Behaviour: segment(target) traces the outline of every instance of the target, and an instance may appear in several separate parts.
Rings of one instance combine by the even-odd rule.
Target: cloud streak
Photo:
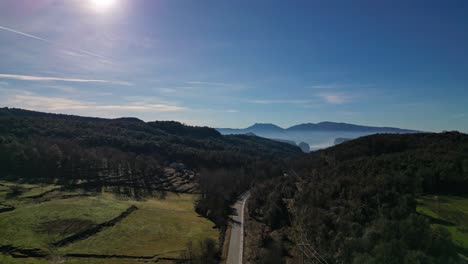
[[[218,86],[236,86],[233,84],[226,83],[220,82],[212,82],[196,81],[187,81],[186,84],[197,85],[201,85]]]
[[[1,103],[14,107],[19,107],[36,110],[55,111],[77,110],[96,111],[106,111],[113,112],[118,111],[153,112],[180,112],[188,109],[188,108],[176,105],[171,105],[163,103],[146,103],[142,104],[138,102],[130,102],[123,104],[100,104],[93,102],[89,102],[66,98],[64,97],[50,97],[38,95],[27,91],[14,91],[17,93],[6,96],[6,101]]]
[[[332,104],[343,104],[348,102],[352,99],[350,97],[344,94],[340,93],[323,93],[318,95],[327,103]]]
[[[246,102],[256,104],[305,104],[309,103],[316,102],[316,100],[308,99],[301,99],[283,100],[276,100],[264,99],[260,99],[258,100],[246,100]]]
[[[352,101],[354,97],[349,95],[345,93],[320,93],[312,96],[315,98],[309,99],[260,99],[244,100],[245,102],[253,104],[266,105],[277,104],[302,105],[306,107],[311,107],[311,103],[314,106],[320,105],[324,105],[323,103],[336,105],[348,103]]]
[[[62,47],[66,49],[81,53],[93,57],[106,60],[110,60],[110,59],[104,56],[95,53],[80,49],[68,47],[62,44],[45,39],[40,37],[23,32],[13,29],[1,26],[0,25],[0,30],[2,30],[21,35],[30,38],[44,42],[48,44],[49,44]]]
[[[468,114],[466,113],[460,113],[452,115],[452,118],[451,119],[455,120],[459,119],[463,119],[468,118]]]
[[[319,84],[315,85],[312,85],[311,88],[314,89],[336,89],[344,87],[344,85],[336,84]]]
[[[98,79],[91,79],[69,78],[58,77],[38,76],[27,75],[5,74],[0,74],[0,79],[11,79],[25,81],[46,81],[44,82],[53,81],[73,82],[84,83],[106,83],[122,85],[133,85],[132,83],[121,81],[104,80]]]

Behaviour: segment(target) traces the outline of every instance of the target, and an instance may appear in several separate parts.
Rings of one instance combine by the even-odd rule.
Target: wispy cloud
[[[347,95],[343,93],[322,93],[318,95],[327,103],[332,104],[341,104],[346,103],[351,101],[352,97]]]
[[[237,86],[234,84],[219,82],[213,82],[197,81],[188,81],[184,83],[195,85],[202,85],[219,86]]]
[[[10,84],[7,82],[0,81],[0,86],[6,86]]]
[[[0,103],[7,106],[24,108],[43,111],[68,111],[72,110],[99,111],[107,111],[110,113],[114,111],[152,112],[176,112],[188,110],[188,108],[181,106],[162,103],[149,103],[147,102],[143,103],[139,101],[130,101],[120,104],[103,104],[94,102],[77,100],[64,97],[52,97],[39,95],[28,91],[20,90],[7,90],[3,89],[7,92],[6,96],[2,96]]]
[[[133,95],[129,96],[124,96],[123,99],[127,100],[125,101],[132,102],[142,104],[150,104],[157,103],[170,104],[174,105],[179,104],[179,102],[166,100],[160,97],[154,96],[146,96],[136,95]]]
[[[224,109],[206,108],[192,108],[189,110],[193,112],[206,113],[239,113],[240,111],[236,109]]]
[[[194,87],[190,86],[185,86],[181,87],[166,87],[154,88],[155,91],[157,91],[162,94],[169,95],[181,95],[186,96],[188,91],[193,91],[194,89]]]
[[[344,87],[344,85],[340,84],[333,83],[331,84],[318,84],[310,86],[313,89],[336,89]]]
[[[101,96],[110,96],[113,94],[109,92],[98,92],[96,91],[79,89],[71,86],[59,85],[49,85],[29,87],[30,88],[16,89],[11,87],[7,87],[3,88],[0,84],[0,91],[12,93],[12,92],[21,93],[32,93],[38,91],[42,91],[44,88],[50,90],[50,89],[62,92],[63,93],[74,96],[94,96],[92,97]]]
[[[66,49],[80,53],[85,54],[92,57],[95,57],[101,59],[108,60],[110,59],[106,57],[92,52],[80,49],[68,47],[60,43],[54,42],[38,36],[33,35],[23,32],[10,28],[0,26],[0,30],[3,30],[8,31],[12,33],[18,34],[26,37],[44,42],[52,45],[59,46]]]
[[[101,92],[81,89],[70,86],[60,85],[45,85],[47,86],[42,86],[47,89],[51,89],[65,93],[69,94],[73,96],[83,96],[81,95],[90,96],[110,96],[113,94],[109,92]]]
[[[48,88],[56,90],[63,92],[70,93],[75,93],[75,94],[79,92],[79,90],[73,87],[69,86],[50,85],[45,87]]]
[[[84,57],[87,56],[76,52],[65,50],[60,51],[64,54],[74,57]]]
[[[313,89],[337,89],[354,88],[352,89],[359,88],[368,88],[373,86],[372,84],[358,83],[317,83],[310,86],[309,87]]]
[[[92,79],[70,78],[59,77],[39,76],[23,75],[9,74],[0,74],[0,79],[11,79],[25,81],[56,81],[71,82],[88,83],[92,82],[93,83],[106,83],[122,85],[132,85],[134,84],[128,82],[122,81],[106,80],[96,79]]]
[[[468,118],[468,114],[466,113],[460,113],[452,115],[452,119],[456,120],[457,119],[463,119]]]
[[[305,104],[309,103],[316,102],[316,100],[308,99],[296,99],[286,100],[266,99],[258,99],[254,100],[246,100],[246,102],[256,104]]]
[[[163,94],[168,94],[170,95],[175,94],[179,91],[177,89],[171,88],[158,88],[157,90]]]

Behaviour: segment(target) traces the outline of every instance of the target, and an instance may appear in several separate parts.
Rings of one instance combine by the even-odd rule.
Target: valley
[[[255,124],[249,127],[242,129],[218,128],[217,130],[224,135],[241,134],[249,134],[290,143],[294,145],[298,145],[302,142],[308,144],[312,151],[329,147],[341,143],[343,139],[353,139],[364,136],[382,133],[396,133],[400,134],[411,133],[415,133],[419,132],[415,130],[386,127],[380,127],[364,126],[344,123],[328,122],[322,122],[317,124],[309,123],[296,125],[288,128],[283,128],[273,124]]]
[[[314,256],[328,263],[416,263],[425,259],[435,263],[464,263],[466,256],[466,175],[468,171],[468,135],[456,132],[434,133],[384,133],[365,136],[352,140],[342,137],[338,145],[306,154],[298,146],[252,135],[223,135],[209,127],[193,127],[170,121],[145,122],[134,118],[107,119],[51,114],[6,108],[0,111],[0,257],[4,263],[200,263],[239,262],[298,263],[303,255]],[[239,199],[247,190],[250,194],[247,200]],[[426,243],[419,242],[424,236]]]

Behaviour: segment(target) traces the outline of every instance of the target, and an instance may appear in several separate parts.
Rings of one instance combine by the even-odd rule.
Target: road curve
[[[231,233],[230,237],[227,257],[226,264],[242,264],[243,252],[244,227],[244,210],[246,202],[249,197],[250,193],[248,191],[239,197],[238,201],[234,204],[233,208],[235,209],[235,215],[232,215]]]

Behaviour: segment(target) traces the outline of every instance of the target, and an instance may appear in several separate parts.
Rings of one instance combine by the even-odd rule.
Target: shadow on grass
[[[466,258],[468,259],[468,249],[466,248],[460,247],[462,246],[455,245],[456,248],[458,253],[462,255]]]
[[[437,224],[445,226],[455,226],[457,225],[453,223],[439,218],[437,218],[423,214],[417,213],[420,215],[425,217],[429,219],[432,224]]]

